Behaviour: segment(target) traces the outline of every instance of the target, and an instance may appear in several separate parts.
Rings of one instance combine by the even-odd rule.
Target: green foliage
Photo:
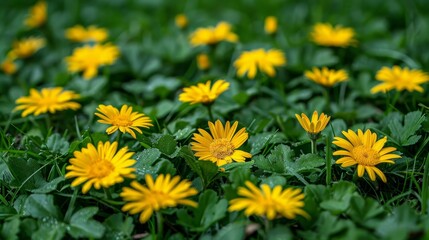
[[[392,138],[401,146],[407,146],[412,145],[416,143],[420,140],[421,136],[415,133],[421,128],[421,125],[426,118],[420,111],[408,112],[404,117],[400,116],[395,117],[389,121],[388,127],[390,128]]]
[[[398,76],[390,82],[405,80],[400,89],[372,94],[371,89],[382,82],[377,73],[382,67],[398,66],[415,70],[429,66],[427,50],[429,6],[424,0],[406,1],[261,1],[189,1],[95,0],[91,1],[48,1],[47,23],[32,29],[23,23],[35,1],[0,1],[0,15],[8,21],[0,21],[0,64],[10,56],[14,41],[32,36],[46,38],[46,46],[27,58],[16,58],[17,72],[10,75],[0,69],[0,142],[0,239],[196,239],[327,239],[429,239],[429,157],[428,84],[424,78],[419,84],[423,91],[407,91],[415,79],[406,79],[407,75]],[[118,142],[118,150],[126,147],[133,155],[135,172],[107,188],[103,185],[84,194],[80,191],[88,178],[65,177],[70,171],[70,159],[74,158],[91,143],[97,148],[99,142]],[[347,138],[342,132],[349,129],[376,132],[377,140],[387,136],[385,147],[395,147],[401,157],[392,164],[381,163],[376,165],[387,177],[387,184],[379,180],[371,181],[366,173],[360,178],[355,165],[344,167],[334,163],[339,157],[332,154],[341,148],[332,143],[336,137]],[[242,195],[237,192],[247,181],[262,186],[302,189],[305,196],[303,209],[309,216],[289,219],[279,216],[269,221],[263,217],[228,211],[229,201]],[[147,186],[145,177],[148,173],[155,178],[161,174],[168,174],[188,180],[199,193],[185,199],[198,202],[196,209],[173,201],[164,193],[157,192],[158,196],[146,199],[155,210],[148,223],[139,223],[139,211],[124,213],[121,191],[134,180]],[[98,67],[96,76],[89,80],[83,79],[82,74],[69,72],[66,59],[79,47],[96,42],[79,43],[70,41],[64,35],[66,29],[77,24],[85,26],[95,25],[107,29],[108,37],[103,43],[119,46],[120,55],[114,63]],[[213,138],[240,146],[220,145],[227,155],[236,150],[250,153],[252,157],[220,166],[215,163],[198,159],[195,155],[193,134],[202,128],[212,134],[207,124],[219,119],[221,123],[239,121],[238,130],[244,127],[249,138],[238,139],[231,135]],[[28,95],[31,89],[41,90],[49,87],[61,87],[79,94],[80,109],[54,111],[21,117],[22,110],[16,110],[17,99]],[[153,126],[141,129],[143,133],[136,132],[136,139],[121,130],[107,135],[110,124],[103,123],[94,113],[100,104],[119,106],[126,104],[149,118]],[[274,76],[263,71],[271,68],[262,61],[255,65],[259,68],[254,79],[238,75],[236,61],[242,52],[259,48],[281,50],[287,58],[285,65],[274,67]],[[351,47],[322,47],[311,40],[311,30],[319,21],[354,28],[357,40]],[[183,88],[223,79],[230,84],[228,90],[217,96],[213,103],[191,104],[178,100]],[[221,21],[227,21],[238,38],[237,42],[224,41],[203,46],[194,46],[189,42],[191,33],[201,27],[214,26]],[[295,114],[311,114],[314,110],[328,115],[332,118],[316,142],[317,153],[311,153],[309,138],[296,119]],[[314,67],[346,70],[348,80],[328,87],[309,80],[304,73]],[[278,21],[277,33],[270,35],[264,33],[264,18],[274,15]],[[198,69],[197,55],[206,53],[210,61],[210,69]],[[175,25],[174,16],[181,13],[188,17],[188,25],[183,29]],[[102,177],[108,166],[83,170],[83,174]],[[168,207],[158,209],[157,201],[170,200]],[[131,125],[126,119],[116,118],[112,122]],[[70,186],[75,179],[82,180],[78,186]],[[350,157],[363,153],[352,149]],[[257,201],[261,208],[265,206],[261,196]]]
[[[188,227],[190,231],[202,232],[206,231],[208,228],[221,219],[226,216],[226,210],[228,205],[226,199],[219,199],[216,193],[212,190],[207,190],[200,194],[197,208],[190,208],[190,212],[184,209],[180,209],[177,213],[178,219],[183,226]]]

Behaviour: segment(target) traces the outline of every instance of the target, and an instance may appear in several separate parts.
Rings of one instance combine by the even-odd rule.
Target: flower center
[[[235,148],[233,144],[228,140],[225,138],[221,138],[219,139],[215,139],[210,145],[210,151],[213,156],[219,159],[223,159],[228,156],[231,156],[234,152]]]
[[[95,178],[103,178],[109,175],[114,169],[114,167],[110,161],[104,160],[99,160],[101,161],[97,161],[92,164],[89,171],[89,175]]]
[[[208,95],[205,94],[201,96],[201,102],[206,103],[212,102],[212,101]]]
[[[45,98],[40,99],[39,101],[39,105],[42,106],[50,106],[54,105],[58,103],[56,99],[54,98],[45,97]]]
[[[361,146],[354,147],[352,151],[353,156],[354,158],[359,164],[367,166],[374,166],[378,164],[379,162],[379,154],[374,150],[373,149],[363,145],[359,145]]]
[[[130,118],[120,116],[116,118],[113,121],[112,125],[124,127],[126,127],[130,126],[134,123],[128,119]]]

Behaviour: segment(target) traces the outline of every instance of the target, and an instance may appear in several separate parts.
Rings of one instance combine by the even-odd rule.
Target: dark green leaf
[[[209,228],[213,224],[221,219],[225,216],[228,204],[226,199],[222,199],[220,200],[216,193],[212,190],[206,190],[200,195],[197,208],[190,208],[190,212],[184,209],[180,209],[177,213],[178,218],[180,224],[184,226],[189,227],[191,231],[202,232]]]
[[[163,153],[167,155],[170,155],[174,153],[175,152],[177,143],[173,136],[169,135],[163,135],[158,141],[156,145],[157,148]]]
[[[0,239],[14,240],[18,240],[19,239],[17,234],[19,233],[20,218],[15,217],[5,222],[4,223],[1,229],[0,235]]]
[[[58,184],[64,181],[65,180],[64,177],[60,176],[61,177],[58,177],[49,182],[46,183],[39,187],[39,188],[31,190],[31,192],[36,193],[48,193],[52,191],[56,190]]]
[[[106,228],[106,234],[104,235],[104,239],[118,240],[123,239],[132,239],[131,235],[133,231],[134,227],[133,220],[131,217],[127,217],[120,213],[118,213],[108,217],[103,223]]]
[[[295,162],[297,170],[298,171],[314,170],[316,168],[325,165],[325,159],[316,154],[310,154],[312,153],[309,154],[301,155]]]
[[[64,236],[66,231],[66,224],[62,223],[55,219],[51,218],[43,218],[39,220],[39,222],[40,226],[38,230],[32,234],[32,239],[39,240],[59,240],[63,239]]]
[[[61,218],[60,217],[60,213],[54,202],[53,197],[53,195],[39,194],[33,194],[29,196],[28,197],[25,201],[23,212],[24,215],[31,216],[35,218],[40,218],[51,217],[57,219]]]
[[[421,127],[421,125],[426,118],[420,111],[413,111],[415,112],[410,112],[406,114],[404,118],[403,123],[401,119],[395,118],[387,124],[391,132],[392,136],[397,142],[403,146],[414,145],[421,137],[420,135],[416,135],[416,133]]]
[[[99,238],[103,236],[105,228],[102,224],[96,221],[91,218],[98,212],[98,207],[86,207],[74,213],[70,220],[69,228],[67,230],[69,234],[75,238]]]
[[[69,144],[67,140],[63,138],[60,134],[56,133],[54,133],[47,139],[46,146],[50,152],[61,154],[65,154],[68,152],[69,148]]]

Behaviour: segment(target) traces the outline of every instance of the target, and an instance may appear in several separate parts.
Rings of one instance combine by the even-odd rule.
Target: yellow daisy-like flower
[[[319,45],[324,46],[342,47],[346,47],[352,45],[354,45],[358,42],[354,39],[355,35],[355,31],[351,28],[346,27],[342,27],[338,25],[334,27],[328,23],[316,23],[313,27],[311,34],[312,41]]]
[[[104,143],[98,142],[97,148],[91,143],[88,144],[86,148],[82,148],[81,151],[74,151],[74,158],[69,159],[70,165],[66,167],[67,171],[65,178],[75,178],[70,186],[75,187],[83,183],[82,193],[87,193],[93,185],[95,189],[108,188],[111,186],[124,181],[124,178],[135,178],[134,173],[136,169],[131,167],[136,163],[136,160],[130,158],[135,154],[133,152],[129,152],[127,147],[122,148],[117,152],[118,145],[117,141],[112,143],[108,142]]]
[[[25,20],[25,25],[30,28],[34,28],[39,27],[45,23],[46,22],[47,14],[47,5],[45,1],[40,1],[34,5],[30,10],[28,17]]]
[[[204,84],[200,83],[195,86],[188,87],[183,89],[183,93],[179,94],[179,101],[184,102],[189,102],[192,104],[201,103],[205,104],[209,104],[216,100],[220,94],[229,89],[230,83],[224,80],[217,80],[211,87],[211,81],[208,81]]]
[[[188,24],[188,17],[187,19],[186,15],[182,14],[177,14],[175,18],[175,22],[176,26],[180,28],[181,29],[185,28]]]
[[[252,182],[246,180],[245,184],[248,188],[242,187],[238,187],[238,195],[243,197],[230,200],[228,211],[238,211],[245,210],[244,213],[247,216],[256,215],[261,217],[265,217],[269,220],[272,220],[278,216],[281,216],[289,219],[293,219],[298,215],[300,215],[308,218],[309,216],[302,208],[304,205],[304,195],[300,189],[296,189],[288,188],[283,190],[279,184],[272,189],[266,184],[261,184],[261,189],[257,188]]]
[[[84,27],[80,25],[75,26],[67,29],[65,33],[66,38],[72,41],[77,42],[95,42],[97,43],[105,41],[108,37],[108,33],[106,29],[104,28],[99,28],[95,26],[89,26],[88,28],[84,28]]]
[[[265,18],[264,27],[264,29],[266,33],[272,35],[270,34],[275,34],[277,32],[278,24],[277,18],[273,16],[269,16]]]
[[[312,115],[311,122],[307,115],[303,113],[301,115],[295,114],[296,117],[298,121],[304,130],[310,134],[318,135],[321,131],[323,131],[327,125],[330,119],[330,117],[323,113],[319,116],[317,111],[314,111]]]
[[[201,70],[205,70],[209,69],[211,65],[210,62],[209,56],[206,54],[198,54],[196,58],[197,62],[197,67]]]
[[[258,70],[264,72],[270,77],[274,77],[276,73],[274,67],[284,66],[286,63],[286,59],[283,52],[279,50],[273,49],[266,51],[263,49],[255,49],[257,50],[244,51],[234,63],[234,66],[237,70],[237,75],[243,76],[247,73],[248,78],[253,79],[257,75]]]
[[[14,74],[17,70],[17,66],[14,62],[14,61],[8,58],[7,58],[0,64],[0,68],[5,74],[10,75]]]
[[[100,113],[96,113],[94,114],[102,119],[97,121],[104,124],[113,125],[106,129],[106,134],[112,134],[118,130],[124,133],[128,133],[134,138],[136,138],[136,135],[134,131],[136,131],[142,135],[142,131],[138,128],[141,127],[148,128],[152,126],[151,119],[143,114],[142,113],[134,112],[131,106],[123,105],[120,110],[120,111],[116,108],[111,105],[106,106],[101,104],[97,109]]]
[[[341,131],[346,138],[334,137],[333,144],[344,149],[336,151],[332,154],[335,156],[344,156],[336,161],[336,164],[341,164],[342,167],[349,167],[357,164],[358,177],[362,177],[365,171],[367,172],[371,180],[375,182],[377,174],[381,178],[383,182],[388,182],[383,172],[376,167],[377,164],[386,163],[394,164],[393,159],[401,158],[401,156],[393,153],[397,148],[391,147],[383,147],[387,141],[387,136],[377,141],[377,137],[376,133],[372,133],[368,128],[364,133],[359,129],[357,133],[350,129],[347,131]]]
[[[13,59],[18,58],[26,58],[31,56],[39,50],[45,46],[45,40],[44,38],[36,37],[29,37],[15,42],[14,41],[12,50],[9,52],[8,57],[9,57]]]
[[[30,96],[21,97],[16,100],[16,104],[19,105],[13,110],[24,110],[21,115],[24,117],[30,114],[34,114],[36,116],[47,112],[54,113],[57,111],[61,111],[69,109],[75,110],[81,107],[79,103],[72,101],[80,98],[80,95],[75,93],[72,91],[63,91],[63,87],[57,87],[53,88],[44,88],[40,92],[35,89],[30,89]]]
[[[317,83],[326,87],[331,87],[337,83],[345,81],[348,79],[348,75],[346,71],[341,69],[342,70],[335,70],[326,68],[328,67],[323,67],[322,69],[315,67],[310,71],[305,71],[305,76],[309,79]]]
[[[231,26],[229,23],[225,22],[219,22],[216,27],[200,28],[199,28],[192,33],[190,37],[190,42],[193,46],[206,45],[213,45],[218,43],[222,41],[237,42],[238,40],[238,36],[234,33],[231,30]]]
[[[188,197],[198,194],[197,190],[191,186],[191,182],[185,179],[181,181],[179,176],[170,177],[170,174],[165,175],[161,174],[154,180],[150,174],[146,174],[145,177],[147,187],[140,184],[139,182],[135,181],[131,182],[131,187],[124,187],[120,195],[127,203],[122,207],[122,211],[127,211],[133,214],[141,213],[139,219],[141,223],[146,223],[153,213],[165,208],[171,207],[175,207],[180,204],[195,207],[197,207],[197,202],[187,199]]]
[[[111,44],[106,44],[104,45],[98,44],[92,46],[88,45],[81,47],[75,49],[72,55],[66,58],[66,60],[68,67],[68,71],[73,73],[83,71],[83,75],[84,79],[88,80],[94,77],[98,74],[98,68],[105,65],[111,65],[115,62],[119,55],[119,49],[115,46]]]
[[[384,67],[378,71],[376,75],[376,79],[383,82],[376,86],[371,89],[371,93],[384,92],[389,91],[393,89],[400,91],[406,90],[410,92],[415,91],[422,92],[425,90],[419,85],[429,81],[429,75],[425,72],[416,69],[402,68],[398,66],[393,66],[393,68]]]
[[[236,134],[238,123],[237,121],[231,126],[229,121],[227,121],[224,127],[220,120],[217,120],[214,125],[212,122],[208,122],[210,133],[202,129],[198,129],[199,134],[195,133],[194,132],[191,144],[191,149],[195,152],[195,156],[199,157],[199,160],[208,160],[220,166],[230,163],[233,161],[240,162],[244,162],[246,158],[252,158],[251,154],[241,150],[236,150],[249,138],[245,128],[240,129]]]

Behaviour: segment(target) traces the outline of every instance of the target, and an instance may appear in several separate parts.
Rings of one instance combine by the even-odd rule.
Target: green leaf
[[[195,133],[195,128],[193,128],[188,126],[184,128],[176,131],[174,134],[175,138],[175,140],[182,140],[188,138],[188,136],[192,134],[194,131]]]
[[[46,146],[49,151],[53,153],[66,154],[68,153],[69,147],[69,142],[65,139],[59,134],[58,133],[54,133],[47,139]]]
[[[376,233],[384,239],[409,239],[410,233],[414,232],[419,230],[418,217],[416,210],[407,205],[402,205],[395,208],[391,214],[380,223],[378,225],[376,229]]]
[[[226,215],[226,211],[228,206],[227,199],[222,199],[220,200],[215,191],[209,189],[205,191],[199,196],[198,207],[196,208],[189,208],[190,212],[184,209],[180,209],[177,213],[178,218],[181,225],[188,227],[192,231],[203,232]]]
[[[279,173],[283,173],[287,172],[286,168],[294,168],[295,163],[293,161],[292,163],[293,151],[288,146],[284,145],[277,145],[271,152],[268,156],[269,157],[265,157],[261,155],[254,157],[255,165],[259,168],[266,171]]]
[[[330,66],[336,64],[338,61],[338,57],[336,57],[331,49],[320,49],[322,50],[318,50],[310,57],[308,65],[311,66],[315,66],[319,67],[326,66]]]
[[[193,171],[199,176],[202,178],[202,172],[199,165],[198,164],[198,160],[196,160],[192,151],[188,146],[185,146],[181,148],[179,154],[181,157],[185,159],[185,161],[192,170]]]
[[[102,224],[96,221],[91,218],[98,212],[98,207],[88,207],[81,209],[72,215],[70,221],[69,227],[67,230],[70,235],[75,238],[100,238],[104,235],[105,228]]]
[[[302,171],[313,170],[318,167],[325,165],[325,159],[316,154],[310,154],[305,154],[300,156],[295,162],[297,171]]]
[[[65,181],[64,177],[60,176],[61,177],[58,177],[49,182],[46,183],[39,187],[39,188],[31,190],[31,192],[36,193],[48,193],[53,191],[56,190],[58,184],[64,181]]]
[[[387,124],[391,132],[392,137],[402,146],[407,146],[415,144],[421,137],[420,135],[416,135],[416,133],[421,127],[421,125],[426,118],[420,111],[413,111],[415,112],[410,112],[406,114],[402,123],[402,119],[395,118]]]
[[[57,207],[54,202],[53,197],[53,195],[39,194],[32,194],[26,199],[24,204],[23,215],[31,216],[35,218],[40,218],[51,217],[57,219],[61,218],[60,217],[60,213]]]
[[[22,188],[27,190],[32,189],[36,187],[39,182],[44,182],[43,176],[42,176],[40,171],[41,165],[37,163],[37,161],[33,159],[26,160],[22,158],[10,157],[7,163],[10,172],[14,178],[12,182],[11,181],[11,186],[20,186],[23,184]]]
[[[131,235],[133,231],[134,227],[133,221],[132,217],[127,217],[120,213],[118,213],[108,217],[103,223],[106,228],[106,234],[102,237],[105,239],[117,240],[118,238],[121,239],[131,239],[132,237]]]
[[[373,219],[378,216],[379,216],[385,212],[384,207],[380,205],[377,201],[371,198],[364,198],[360,196],[353,196],[350,203],[350,207],[347,213],[348,213],[352,220],[360,224],[369,228],[375,228],[375,223],[381,221],[378,219]]]
[[[44,218],[38,221],[40,226],[39,229],[32,234],[32,239],[37,240],[59,240],[63,239],[64,236],[66,231],[66,224],[62,223],[55,219],[51,218]]]
[[[267,184],[272,188],[273,188],[278,185],[282,186],[286,184],[286,179],[284,177],[280,176],[273,175],[269,177],[262,180],[261,184]]]
[[[329,199],[324,200],[320,203],[320,207],[329,211],[334,214],[340,214],[347,210],[350,205],[350,199],[356,194],[355,189],[356,191],[356,187],[353,183],[344,181],[341,181],[334,184],[333,185],[329,192]]]
[[[233,240],[244,239],[245,229],[245,224],[247,223],[239,222],[234,222],[227,225],[221,229],[220,230],[214,237],[213,240]]]
[[[219,171],[219,170],[218,166],[214,163],[210,161],[198,161],[198,164],[201,170],[202,176],[201,176],[204,182],[204,185],[207,187],[213,180]]]
[[[267,234],[267,239],[272,240],[290,240],[294,239],[294,237],[290,230],[287,226],[277,226],[274,228],[269,230]]]
[[[5,222],[4,223],[1,229],[0,235],[0,239],[14,240],[18,240],[19,239],[18,236],[19,231],[20,219],[17,217],[15,217]]]
[[[169,135],[163,135],[158,141],[156,145],[156,149],[157,148],[163,153],[167,155],[171,155],[176,151],[176,147],[177,143],[173,136]]]
[[[173,164],[168,159],[160,158],[161,152],[156,148],[150,148],[136,154],[133,158],[138,162],[134,166],[136,169],[137,179],[143,179],[146,174],[157,175],[161,172],[164,173],[169,173],[173,175],[175,174],[176,170]]]

